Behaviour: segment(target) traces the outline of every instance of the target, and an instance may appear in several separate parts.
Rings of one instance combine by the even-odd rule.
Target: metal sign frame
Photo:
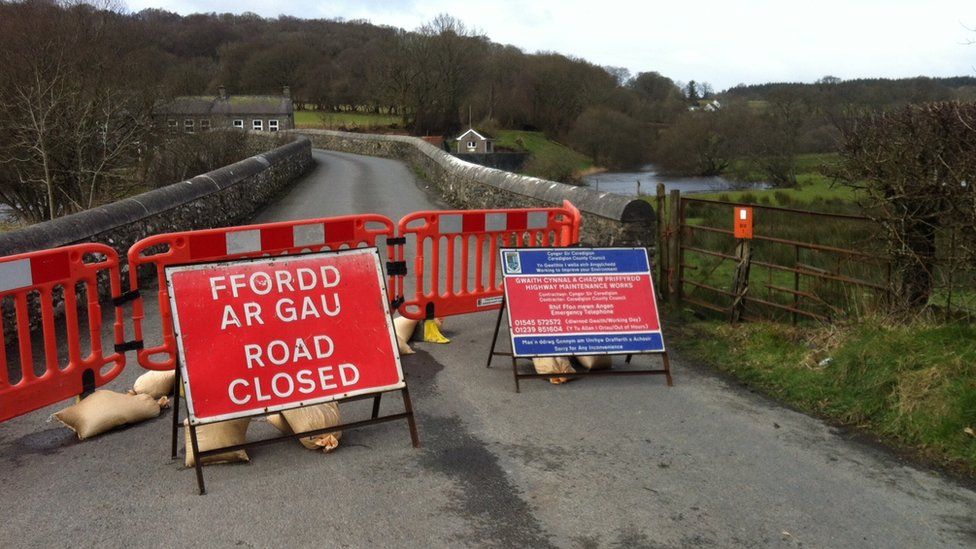
[[[507,286],[503,283],[506,293],[497,318],[493,337],[487,360],[486,367],[490,368],[493,356],[509,356],[511,360],[516,393],[520,392],[520,378],[572,378],[602,375],[666,375],[667,386],[673,386],[668,352],[663,341],[663,329],[656,301],[656,292],[654,288],[652,268],[645,248],[636,247],[544,248],[499,248],[499,257],[503,280],[510,276],[536,276],[534,275],[508,274],[505,265],[505,252],[529,250],[534,251],[555,250],[559,251],[574,250],[641,250],[645,254],[648,269],[646,273],[650,281],[651,296],[654,301],[654,312],[658,322],[658,331],[662,332],[661,349],[648,351],[588,352],[584,355],[569,355],[565,353],[529,354],[516,354],[515,337],[510,309],[507,305]],[[519,373],[517,360],[541,357],[570,356],[616,356],[625,355],[627,364],[631,363],[633,356],[646,354],[661,355],[662,369],[578,371],[574,373],[541,374],[537,373]],[[503,316],[507,317],[508,323],[510,352],[496,352],[497,343]],[[586,272],[573,276],[586,276]]]
[[[382,269],[378,250],[375,246],[351,249],[201,263],[166,266],[164,272],[172,312],[177,345],[177,366],[174,396],[171,459],[177,458],[177,435],[179,424],[179,410],[180,388],[184,390],[189,423],[190,439],[189,443],[195,455],[195,467],[199,491],[201,495],[206,493],[202,472],[202,460],[209,456],[273,443],[402,419],[407,419],[413,447],[420,448],[420,443],[409,393],[403,373],[400,355],[392,320],[392,311],[389,303],[385,276]],[[172,284],[171,273],[250,263],[261,263],[272,265],[297,259],[313,259],[317,257],[370,254],[374,261],[381,294],[377,297],[383,304],[387,326],[399,381],[392,385],[358,390],[345,393],[247,411],[204,418],[197,418],[194,413],[179,319],[179,310],[176,305],[177,296]],[[239,418],[264,416],[282,411],[330,402],[348,402],[367,398],[373,398],[372,414],[370,419],[336,425],[321,429],[297,433],[203,451],[199,450],[196,430],[199,426]],[[404,404],[404,412],[379,416],[382,394],[397,391],[401,393]]]

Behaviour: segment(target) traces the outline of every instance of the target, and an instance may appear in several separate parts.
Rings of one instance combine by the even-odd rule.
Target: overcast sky
[[[634,73],[653,70],[677,80],[709,81],[718,90],[740,83],[776,81],[812,81],[827,74],[843,78],[976,75],[976,31],[976,0],[706,0],[661,2],[605,0],[496,0],[472,2],[429,0],[322,1],[294,0],[127,0],[132,12],[151,6],[183,14],[198,12],[253,12],[269,18],[284,14],[307,18],[367,19],[374,23],[414,29],[440,13],[449,13],[500,43],[513,44],[528,52],[547,50],[584,58],[600,65],[624,66]]]

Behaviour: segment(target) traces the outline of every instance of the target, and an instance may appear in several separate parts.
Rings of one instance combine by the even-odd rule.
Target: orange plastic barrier
[[[121,309],[116,301],[114,329],[116,352],[106,355],[102,348],[102,310],[99,300],[99,277],[107,278],[113,298],[119,298],[121,289],[118,254],[111,248],[99,243],[75,245],[0,258],[0,299],[4,311],[13,314],[2,320],[3,332],[15,334],[10,346],[0,349],[0,422],[92,390],[111,381],[125,368],[124,328]],[[64,323],[61,327],[55,318],[55,309],[62,298],[64,309]],[[32,338],[30,319],[39,317],[41,322],[38,337]],[[16,349],[17,366],[13,369],[7,353]],[[59,332],[66,337],[66,347],[57,345]],[[84,306],[85,319],[79,318],[79,296]],[[43,352],[43,361],[35,361],[35,351]],[[83,345],[88,347],[88,353],[83,352]]]
[[[409,295],[398,308],[403,316],[414,319],[426,319],[496,309],[500,307],[504,293],[498,260],[498,249],[504,247],[570,246],[579,242],[581,213],[567,200],[562,207],[490,210],[429,211],[408,215],[399,221],[399,234],[407,242],[397,250],[399,262],[405,263],[407,247],[414,248],[413,270],[401,284]],[[412,282],[413,288],[405,288]]]
[[[389,258],[394,256],[395,226],[392,220],[381,215],[365,214],[184,232],[161,234],[141,240],[132,246],[128,252],[130,289],[134,291],[140,287],[139,276],[149,275],[144,266],[153,265],[157,283],[164,280],[163,269],[168,265],[212,262],[260,256],[293,254],[313,251],[332,250],[386,244]],[[168,294],[165,284],[160,283],[158,294],[159,315],[162,328],[162,343],[139,351],[138,360],[143,367],[152,370],[169,370],[175,367],[175,340]],[[134,301],[132,313],[136,340],[143,341],[144,302],[140,297]],[[399,283],[395,276],[388,276],[388,290],[391,296],[399,295]],[[376,242],[381,237],[386,237],[387,243]],[[163,355],[161,359],[154,359],[154,355]]]

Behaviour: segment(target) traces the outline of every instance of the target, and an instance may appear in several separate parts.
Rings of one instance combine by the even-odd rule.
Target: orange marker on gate
[[[736,206],[734,216],[734,235],[736,239],[753,239],[753,208]]]

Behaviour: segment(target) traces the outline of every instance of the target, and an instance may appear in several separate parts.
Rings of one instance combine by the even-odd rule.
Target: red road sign
[[[176,331],[182,376],[191,422],[200,424],[315,404],[360,395],[399,389],[405,387],[379,257],[375,247],[350,250],[219,263],[167,267],[165,271]]]

